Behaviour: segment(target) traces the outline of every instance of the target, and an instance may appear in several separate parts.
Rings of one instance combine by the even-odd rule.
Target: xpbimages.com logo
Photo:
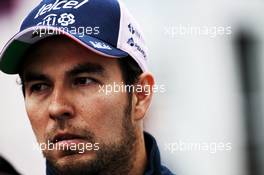
[[[125,93],[129,92],[130,93],[134,92],[139,93],[143,93],[143,92],[147,95],[149,95],[151,92],[156,93],[165,93],[166,91],[165,85],[158,85],[156,84],[152,86],[148,85],[139,85],[141,84],[132,85],[124,84],[123,81],[120,85],[120,83],[113,82],[112,84],[102,85],[99,86],[99,92],[108,95],[112,93],[121,93],[119,92]]]
[[[173,154],[173,153],[180,152],[207,152],[211,154],[214,154],[219,152],[228,151],[232,151],[232,143],[230,142],[188,142],[180,140],[179,141],[173,142],[169,142],[165,143],[165,151],[168,151]]]
[[[73,151],[77,152],[81,154],[86,152],[89,151],[98,151],[100,149],[99,144],[99,143],[64,143],[55,143],[48,141],[48,143],[41,143],[33,145],[35,150],[48,151],[46,150],[50,151],[54,150],[61,151]]]
[[[67,34],[76,35],[80,37],[83,37],[89,35],[99,35],[100,33],[100,27],[98,26],[94,27],[88,26],[85,27],[81,26],[77,27],[73,26],[69,27],[56,27],[56,29],[53,27],[52,26],[48,27],[38,26],[40,27],[36,27],[32,34],[32,38],[37,37],[42,37],[48,35],[60,35]]]

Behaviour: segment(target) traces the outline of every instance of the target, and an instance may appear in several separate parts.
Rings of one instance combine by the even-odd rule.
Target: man
[[[44,0],[29,14],[22,24],[20,31],[7,44],[2,51],[0,61],[0,69],[7,74],[19,74],[22,82],[22,88],[25,100],[26,110],[38,142],[47,161],[47,174],[63,174],[136,175],[168,175],[172,174],[167,168],[161,165],[159,151],[155,139],[149,134],[143,131],[143,119],[150,104],[152,96],[152,88],[154,84],[154,78],[147,70],[146,62],[147,58],[147,51],[143,37],[138,25],[126,9],[123,4],[115,0]]]

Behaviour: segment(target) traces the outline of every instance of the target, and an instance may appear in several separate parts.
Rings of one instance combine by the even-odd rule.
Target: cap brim
[[[92,51],[100,55],[107,57],[116,58],[120,58],[128,56],[128,53],[116,48],[105,42],[89,35],[72,34],[63,30],[59,28],[46,26],[36,27],[32,27],[24,30],[18,33],[10,39],[3,49],[0,56],[0,68],[4,73],[11,74],[17,74],[19,70],[19,66],[22,60],[21,60],[23,56],[29,47],[33,44],[47,37],[55,35],[64,35],[66,36]],[[41,35],[41,30],[47,31]]]

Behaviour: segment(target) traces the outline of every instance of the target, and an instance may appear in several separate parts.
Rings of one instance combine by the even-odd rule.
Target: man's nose
[[[53,91],[51,99],[48,110],[49,110],[49,114],[50,118],[54,119],[55,120],[65,120],[73,117],[74,115],[74,110],[70,100],[67,96],[64,90],[60,89],[55,89]]]

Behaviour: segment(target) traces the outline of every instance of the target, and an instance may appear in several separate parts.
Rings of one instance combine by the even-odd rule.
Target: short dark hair
[[[126,85],[131,85],[135,84],[138,80],[138,78],[143,72],[136,61],[130,56],[129,56],[122,58],[118,59],[118,63],[122,74],[123,80]],[[23,78],[23,72],[24,71],[20,70],[19,75],[21,82],[23,95],[25,96],[25,88]],[[130,95],[130,91],[128,91],[129,93]]]
[[[118,59],[118,60],[120,67],[124,82],[127,85],[131,85],[137,82],[138,78],[143,72],[136,61],[130,56],[127,57]]]

